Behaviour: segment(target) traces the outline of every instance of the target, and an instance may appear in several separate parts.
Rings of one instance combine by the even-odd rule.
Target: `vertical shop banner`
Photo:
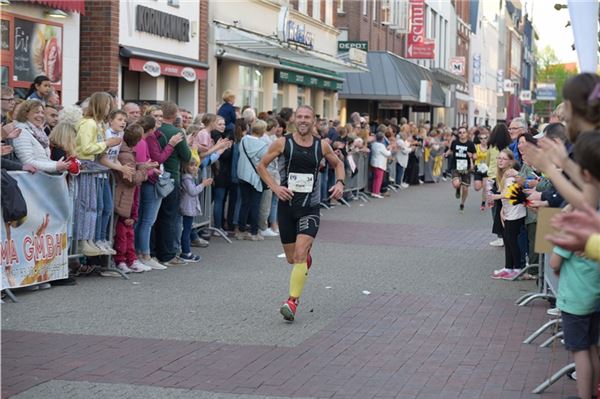
[[[435,41],[426,38],[426,17],[425,0],[410,0],[410,27],[407,40],[406,58],[417,59],[435,59]]]
[[[61,83],[62,77],[62,27],[58,26],[45,24],[32,21],[14,18],[14,72],[15,80],[29,82],[33,81],[37,75],[47,75],[53,83],[57,84]]]
[[[33,175],[25,172],[10,172],[10,176],[16,180],[27,205],[27,216],[22,221],[6,223],[2,219],[1,252],[2,278],[2,289],[22,287],[68,277],[68,246],[67,229],[70,218],[71,201],[68,194],[67,182],[64,176],[58,175],[48,175],[39,171]]]

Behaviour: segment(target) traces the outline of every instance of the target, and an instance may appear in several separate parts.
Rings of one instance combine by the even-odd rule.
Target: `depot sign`
[[[435,45],[434,41],[425,37],[426,34],[425,23],[426,14],[425,9],[425,0],[410,0],[410,28],[407,40],[406,58],[417,59],[433,59],[435,56]]]

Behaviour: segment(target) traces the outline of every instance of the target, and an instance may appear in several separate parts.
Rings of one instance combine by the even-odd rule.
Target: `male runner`
[[[460,200],[459,212],[464,212],[464,204],[467,198],[469,188],[471,181],[472,160],[476,152],[476,148],[472,141],[469,140],[467,130],[464,126],[458,129],[458,139],[453,141],[449,150],[444,154],[445,158],[452,154],[453,156],[452,179],[452,184],[456,191],[456,198]]]
[[[296,131],[277,139],[271,146],[258,165],[257,170],[262,179],[279,199],[277,216],[279,225],[280,237],[288,263],[293,265],[290,280],[289,297],[279,310],[286,321],[293,321],[298,304],[312,260],[309,253],[319,227],[320,219],[320,189],[317,180],[321,158],[325,157],[336,172],[336,183],[329,191],[334,199],[342,198],[344,184],[344,165],[339,160],[328,143],[312,135],[315,122],[314,111],[310,106],[302,105],[296,111],[295,119]],[[268,165],[278,156],[282,156],[281,184],[277,184],[267,171]]]

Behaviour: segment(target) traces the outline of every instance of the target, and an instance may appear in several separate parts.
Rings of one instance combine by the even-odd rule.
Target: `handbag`
[[[242,142],[242,147],[247,158],[253,169],[260,179],[263,191],[271,189],[268,186],[262,179],[258,173],[254,164],[248,154],[245,148],[244,142]]]
[[[156,193],[158,197],[163,198],[167,197],[175,188],[174,179],[172,179],[170,173],[165,171],[159,176],[155,186]]]

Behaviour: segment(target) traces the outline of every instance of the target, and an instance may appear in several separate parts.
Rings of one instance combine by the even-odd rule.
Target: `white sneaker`
[[[122,272],[126,274],[131,273],[132,271],[124,262],[120,262],[122,263],[117,264],[116,268]]]
[[[507,268],[501,268],[503,269],[494,270],[493,272],[493,276],[496,276],[501,274],[502,273],[509,271]]]
[[[131,266],[127,266],[134,272],[143,272],[152,270],[152,268],[144,264],[138,260],[135,260],[132,264]]]
[[[140,261],[145,265],[153,269],[158,270],[163,270],[167,269],[167,267],[161,264],[154,258],[150,258],[148,259],[141,259]]]
[[[380,199],[385,198],[382,195],[374,193],[371,193],[371,197]]]
[[[93,245],[93,242],[86,240],[81,240],[79,243],[78,247],[80,251],[83,255],[91,257],[98,256],[102,255],[103,253],[97,246]]]
[[[276,237],[280,235],[278,233],[273,231],[271,228],[267,228],[266,230],[261,230],[260,233],[262,236],[267,237]]]
[[[548,315],[554,317],[560,317],[561,315],[561,313],[559,309],[557,308],[550,308],[552,309],[548,309],[547,312]]]
[[[400,187],[405,189],[410,187],[410,185],[404,182],[400,185]]]
[[[497,238],[499,239],[494,240],[489,243],[490,246],[499,247],[503,247],[504,245],[503,239],[501,238]]]
[[[103,252],[103,254],[110,255],[115,255],[116,251],[113,249],[108,241],[98,241],[94,242],[94,245],[99,248],[99,250]]]

